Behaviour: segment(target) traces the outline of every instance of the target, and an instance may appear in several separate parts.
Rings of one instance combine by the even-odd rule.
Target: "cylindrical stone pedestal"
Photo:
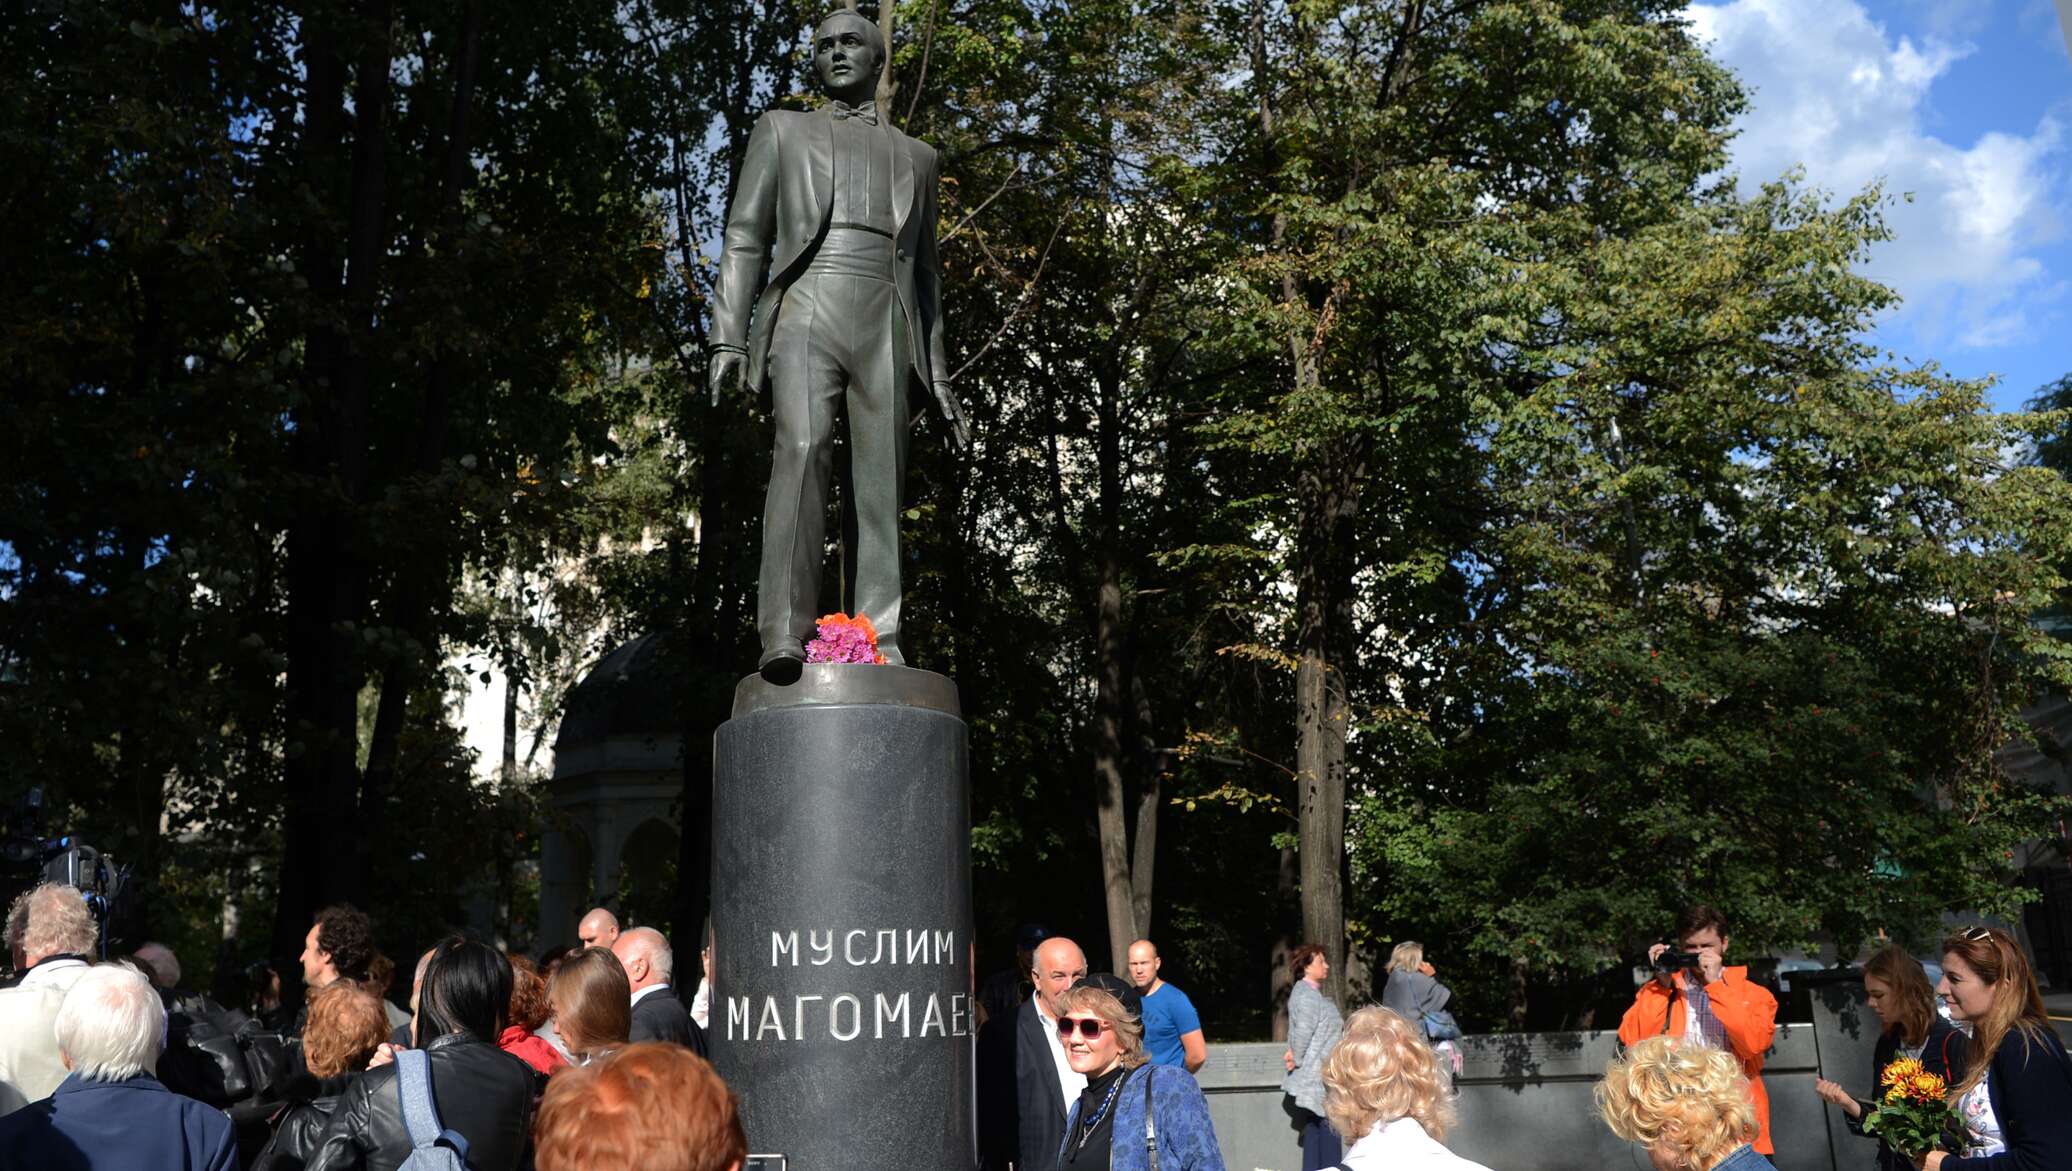
[[[716,734],[713,805],[713,984],[709,1036],[717,1070],[740,1098],[742,1119],[752,1153],[784,1155],[786,1171],[966,1171],[973,1167],[973,1020],[967,739],[953,683],[934,673],[889,666],[814,664],[794,685],[778,687],[751,675],[737,687],[733,716]]]

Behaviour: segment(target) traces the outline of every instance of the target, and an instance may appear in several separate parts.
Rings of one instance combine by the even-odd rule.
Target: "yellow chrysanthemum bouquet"
[[[1916,1058],[1901,1058],[1889,1063],[1880,1074],[1880,1097],[1861,1121],[1864,1132],[1881,1138],[1889,1147],[1912,1160],[1938,1147],[1946,1137],[1960,1132],[1957,1115],[1948,1100],[1948,1088],[1943,1078],[1928,1072]]]

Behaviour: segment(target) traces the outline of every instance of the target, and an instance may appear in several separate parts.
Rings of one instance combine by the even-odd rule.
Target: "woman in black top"
[[[1921,1164],[1925,1171],[2061,1171],[2072,1166],[2072,1060],[2051,1024],[2026,953],[2010,933],[1974,926],[1944,940],[1943,979],[1938,989],[1956,1017],[1972,1026],[1972,1044],[1959,1078],[1951,1080],[1951,1099],[1967,1132],[1962,1153],[1929,1152]]]
[[[1869,1004],[1883,1027],[1874,1050],[1870,1083],[1876,1095],[1883,1069],[1902,1055],[1919,1059],[1926,1070],[1953,1085],[1966,1067],[1969,1039],[1936,1011],[1936,998],[1921,964],[1901,948],[1889,947],[1873,955],[1864,967],[1863,978]],[[1850,1133],[1864,1134],[1861,1124],[1870,1102],[1855,1097],[1836,1082],[1818,1079],[1815,1092],[1844,1112]],[[1912,1171],[1914,1163],[1881,1142],[1877,1155],[1877,1171]]]
[[[1201,1089],[1184,1068],[1149,1065],[1142,1046],[1141,1001],[1134,989],[1117,977],[1104,973],[1086,978],[1057,998],[1058,1028],[1069,1065],[1089,1079],[1085,1092],[1070,1105],[1056,1166],[1067,1171],[1150,1171],[1150,1144],[1156,1142],[1158,1171],[1225,1171]]]
[[[347,1084],[364,1069],[389,1033],[387,1018],[376,996],[349,980],[339,980],[313,994],[303,1040],[306,1069],[291,1074],[282,1089],[286,1102],[274,1115],[272,1138],[253,1165],[254,1171],[300,1171],[315,1148]]]

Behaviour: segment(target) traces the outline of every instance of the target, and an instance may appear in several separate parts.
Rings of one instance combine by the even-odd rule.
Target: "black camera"
[[[80,840],[77,835],[46,836],[42,789],[34,787],[0,819],[0,889],[14,885],[63,884],[77,887],[100,926],[103,952],[107,946],[106,930],[109,917],[128,880],[129,868],[112,863],[96,848]]]
[[[1700,952],[1680,951],[1672,948],[1658,953],[1652,962],[1654,970],[1658,973],[1667,974],[1683,970],[1698,970],[1701,965]]]

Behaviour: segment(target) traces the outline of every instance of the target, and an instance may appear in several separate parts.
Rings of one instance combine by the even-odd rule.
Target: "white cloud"
[[[1731,152],[1741,183],[1748,189],[1803,164],[1809,184],[1846,197],[1881,179],[1888,193],[1913,197],[1887,209],[1894,240],[1876,249],[1868,272],[1901,292],[1912,332],[1925,343],[1984,348],[2036,340],[2031,311],[2064,293],[2032,251],[2058,238],[2063,217],[2064,144],[2058,121],[2045,116],[2028,133],[1988,132],[1966,146],[1929,133],[1928,92],[1953,64],[1977,52],[1976,45],[1930,33],[1923,41],[1892,36],[1854,0],[1737,0],[1688,9],[1696,34],[1751,88],[1751,107]],[[1929,20],[1928,28],[1950,28],[1953,22]]]

